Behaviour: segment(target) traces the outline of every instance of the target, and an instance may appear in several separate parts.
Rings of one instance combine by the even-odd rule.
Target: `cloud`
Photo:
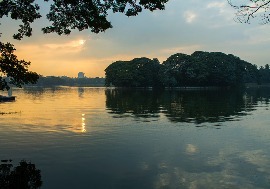
[[[67,48],[80,48],[85,45],[86,40],[80,39],[78,40],[74,40],[64,43],[61,44],[57,43],[58,44],[54,43],[44,44],[44,46],[49,48],[52,49]]]
[[[209,3],[208,3],[206,7],[209,8],[218,8],[222,9],[225,8],[226,5],[225,2],[211,2]]]
[[[224,2],[214,1],[215,2],[211,2],[206,5],[206,9],[205,11],[209,12],[211,11],[215,16],[214,10],[218,11],[218,15],[222,17],[223,17],[223,19],[230,23],[232,23],[233,19],[235,16],[235,11],[228,3]],[[220,19],[219,17],[216,18]]]
[[[185,11],[184,14],[185,21],[188,23],[190,23],[194,22],[197,16],[193,11]]]
[[[186,53],[190,54],[197,50],[201,49],[202,47],[201,45],[197,44],[193,45],[181,46],[169,48],[163,49],[162,48],[161,53],[169,54],[180,53]]]
[[[270,40],[269,32],[270,26],[268,25],[262,25],[255,27],[247,30],[243,32],[247,40],[245,42],[241,42],[251,45],[256,45],[269,44]]]

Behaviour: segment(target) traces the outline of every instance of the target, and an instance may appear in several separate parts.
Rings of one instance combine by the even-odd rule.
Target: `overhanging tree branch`
[[[35,83],[38,79],[39,77],[37,73],[29,71],[28,68],[30,66],[30,62],[28,62],[24,60],[18,60],[16,55],[14,53],[15,49],[13,45],[9,43],[4,43],[0,42],[0,71],[3,75],[4,76],[0,76],[0,90],[9,89],[9,84],[12,84],[16,86],[20,87],[24,84]],[[10,79],[9,83],[7,82],[6,77],[9,77]]]
[[[246,4],[242,4],[238,5],[231,0],[227,0],[230,6],[231,6],[237,10],[236,15],[236,21],[242,23],[251,23],[251,20],[259,17],[260,23],[265,24],[266,24],[270,23],[270,0],[248,0]]]
[[[107,18],[109,10],[111,10],[115,13],[122,13],[128,16],[137,16],[143,9],[147,9],[151,11],[165,9],[165,4],[170,0],[51,0],[50,9],[46,16],[52,25],[42,28],[43,33],[56,33],[60,35],[64,34],[66,35],[70,34],[72,30],[76,29],[80,31],[88,29],[95,33],[103,32],[112,27],[111,23]],[[41,18],[40,9],[40,0],[0,0],[0,19],[4,16],[10,17],[11,19],[23,21],[19,28],[18,33],[13,35],[14,38],[20,40],[25,36],[30,37],[32,34],[31,24],[37,19]],[[48,0],[43,1],[48,2]]]

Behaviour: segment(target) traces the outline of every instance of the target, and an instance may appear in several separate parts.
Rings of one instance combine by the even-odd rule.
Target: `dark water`
[[[192,91],[169,91],[157,92],[149,90],[123,90],[99,88],[68,88],[61,87],[52,89],[18,89],[13,92],[18,97],[15,102],[0,104],[0,160],[6,160],[12,159],[12,169],[19,167],[19,163],[23,160],[35,166],[35,170],[40,170],[42,189],[56,189],[60,188],[71,189],[108,189],[112,188],[157,189],[171,188],[176,189],[247,188],[270,188],[270,120],[269,107],[270,89],[263,89]],[[11,163],[8,161],[2,161],[0,168],[0,186],[3,186],[3,166]]]

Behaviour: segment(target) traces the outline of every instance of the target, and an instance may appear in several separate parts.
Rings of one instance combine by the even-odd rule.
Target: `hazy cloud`
[[[170,54],[170,55],[180,52],[190,54],[194,53],[193,52],[202,48],[202,46],[198,44],[194,45],[190,45],[184,46],[175,47],[164,49],[161,50],[162,53]]]
[[[194,22],[197,16],[195,12],[191,11],[185,11],[184,14],[185,21],[188,23],[190,23]]]
[[[85,45],[86,40],[80,39],[79,40],[75,40],[64,43],[60,44],[62,43],[56,43],[44,44],[44,46],[52,49],[67,48],[80,48]]]
[[[225,8],[227,4],[225,2],[221,2],[217,1],[216,2],[212,2],[208,3],[206,7],[209,8],[217,8],[224,9]]]

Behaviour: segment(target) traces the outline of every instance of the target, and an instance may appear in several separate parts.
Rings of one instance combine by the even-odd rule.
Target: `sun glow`
[[[74,40],[63,43],[55,43],[45,44],[44,46],[49,48],[52,49],[58,49],[63,48],[61,49],[72,48],[77,48],[83,46],[85,44],[86,40],[81,39],[79,40]]]
[[[84,115],[86,114],[82,114],[82,126],[81,131],[82,133],[86,132],[86,127],[85,129],[86,123],[85,125],[85,120]]]
[[[78,44],[79,42],[79,45],[84,45],[85,41],[86,40],[79,40]]]

